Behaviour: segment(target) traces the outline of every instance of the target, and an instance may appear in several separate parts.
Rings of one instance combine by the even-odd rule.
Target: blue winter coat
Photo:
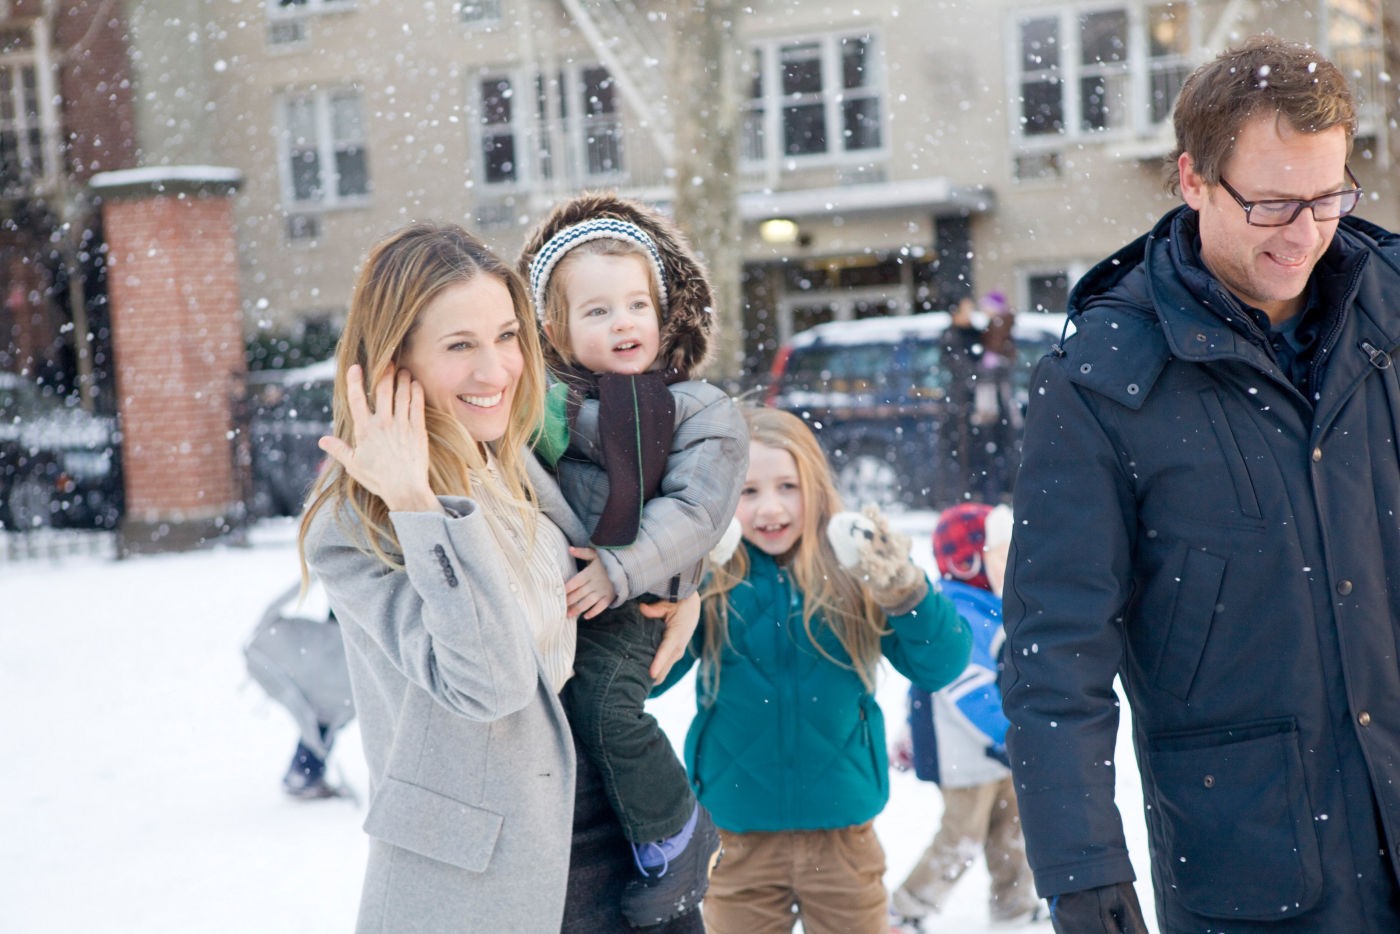
[[[773,558],[744,542],[751,564],[750,575],[730,592],[729,645],[722,651],[717,696],[706,696],[703,676],[696,679],[699,710],[686,736],[686,764],[695,792],[719,826],[734,832],[826,829],[858,825],[880,813],[888,798],[888,766],[883,715],[878,704],[854,670],[838,666],[820,654],[806,636],[802,621],[803,595]],[[906,678],[940,687],[962,671],[969,656],[971,635],[951,604],[931,588],[911,612],[889,618],[889,633],[882,638],[882,653]],[[848,663],[849,657],[830,631],[815,618],[812,626],[823,651]],[[684,660],[678,663],[660,690],[670,686],[696,662],[704,630],[700,630]]]
[[[952,788],[965,787],[1003,779],[1008,773],[1004,739],[1008,727],[997,682],[997,659],[1004,639],[1000,599],[989,591],[954,580],[942,580],[938,586],[969,625],[972,636],[971,659],[961,674],[945,687],[933,692],[916,683],[909,688],[909,720],[914,771],[918,778]]]
[[[1094,269],[1070,296],[1077,334],[1035,370],[1015,503],[1017,514],[1005,599],[1007,641],[1002,685],[1011,728],[1007,738],[1029,856],[1040,894],[1048,896],[1133,878],[1113,793],[1118,674],[1133,710],[1133,737],[1141,774],[1161,932],[1400,932],[1400,652],[1400,380],[1391,356],[1400,352],[1400,238],[1366,222],[1346,217],[1312,275],[1326,311],[1313,372],[1317,396],[1305,397],[1280,369],[1253,317],[1199,264],[1195,212],[1182,207],[1165,216],[1153,231]]]

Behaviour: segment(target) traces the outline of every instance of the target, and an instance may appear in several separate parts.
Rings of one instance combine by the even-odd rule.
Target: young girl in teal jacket
[[[660,690],[672,684],[698,659],[698,712],[686,739],[686,765],[697,795],[722,831],[724,851],[702,908],[710,934],[773,934],[790,931],[799,917],[807,933],[883,934],[887,929],[884,853],[870,825],[889,797],[884,719],[872,693],[881,656],[912,681],[932,688],[952,681],[968,662],[971,640],[968,627],[909,558],[909,539],[892,531],[874,508],[862,514],[842,512],[825,456],[801,419],[773,408],[746,411],[751,440],[749,467],[736,513],[744,541],[731,557],[713,569],[704,593],[702,624],[684,664],[678,664]]]

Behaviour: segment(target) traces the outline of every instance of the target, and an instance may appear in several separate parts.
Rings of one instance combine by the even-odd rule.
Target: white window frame
[[[60,148],[61,102],[54,78],[56,70],[52,65],[48,31],[41,19],[35,19],[30,27],[29,44],[0,56],[0,68],[9,74],[8,99],[0,112],[9,111],[8,120],[0,115],[0,126],[14,134],[18,173],[15,181],[20,189],[49,191],[56,188],[63,163]],[[25,73],[32,75],[32,94],[25,91]],[[32,137],[37,130],[37,141]],[[31,113],[29,103],[34,105]]]
[[[457,0],[454,9],[458,19],[470,29],[490,29],[501,25],[504,21],[504,0]]]
[[[308,212],[367,205],[374,189],[369,167],[363,92],[357,87],[338,87],[313,91],[290,89],[278,96],[277,103],[278,148],[283,204],[293,211]],[[300,199],[296,196],[294,176],[291,166],[294,145],[288,112],[292,104],[300,101],[310,102],[315,130],[313,145],[318,157],[320,197]],[[364,191],[343,195],[339,193],[339,173],[336,160],[337,152],[344,147],[356,145],[366,153],[366,185]],[[333,131],[332,100],[354,97],[360,108],[359,120],[361,133],[355,138],[335,139]]]
[[[1150,11],[1165,5],[1170,0],[1096,0],[1048,7],[1026,7],[1009,12],[1005,31],[1006,43],[1009,130],[1014,145],[1021,150],[1060,146],[1066,142],[1122,140],[1152,136],[1170,121],[1171,105],[1165,106],[1161,119],[1152,120],[1152,88],[1155,75],[1190,69],[1197,63],[1202,35],[1202,15],[1197,5],[1175,0],[1184,14],[1189,46],[1185,53],[1150,57]],[[1116,11],[1126,14],[1126,45],[1123,62],[1084,65],[1081,60],[1083,51],[1081,18]],[[1061,130],[1027,136],[1022,126],[1022,83],[1038,79],[1056,78],[1060,92]],[[1121,121],[1102,128],[1086,128],[1081,80],[1096,75],[1117,78],[1128,99],[1118,105]],[[1022,71],[1021,44],[1022,26],[1034,20],[1054,20],[1058,25],[1059,49],[1058,63],[1048,69]]]
[[[757,158],[750,152],[755,140],[746,138],[741,163],[746,171],[784,166],[844,165],[882,161],[889,157],[891,126],[884,41],[879,30],[872,27],[848,27],[840,30],[773,37],[750,43],[750,51],[755,55],[761,94],[757,99],[746,91],[743,105],[749,127],[762,126],[762,154]],[[821,103],[826,131],[826,147],[823,151],[789,154],[785,151],[783,112],[788,106]],[[782,91],[782,50],[808,44],[817,45],[821,65],[822,91],[788,95]],[[879,146],[856,149],[847,149],[843,105],[850,100],[875,100],[879,106]],[[845,89],[842,74],[842,39],[864,39],[869,42],[867,69],[872,79],[859,89]],[[752,115],[760,115],[760,123],[751,123]]]
[[[823,289],[807,291],[783,291],[777,299],[777,326],[779,343],[786,343],[798,332],[794,330],[794,310],[806,306],[826,306],[832,309],[832,321],[857,321],[855,310],[859,303],[886,304],[892,307],[891,315],[910,315],[913,309],[910,264],[906,263],[900,285],[882,285],[845,289]]]
[[[1387,146],[1388,139],[1385,97],[1391,88],[1382,77],[1386,70],[1384,24],[1381,0],[1320,0],[1319,46],[1330,60],[1337,64],[1352,87],[1357,98],[1358,136],[1376,135],[1382,146]],[[1359,76],[1348,59],[1359,55],[1370,59]],[[1360,29],[1360,34],[1345,35],[1338,27],[1350,22]],[[1368,18],[1372,29],[1366,32]]]
[[[357,0],[303,0],[299,2],[283,3],[278,0],[265,0],[269,19],[287,19],[355,9]]]
[[[477,119],[472,121],[473,170],[482,190],[503,193],[531,190],[561,180],[570,185],[622,185],[628,180],[627,136],[620,90],[614,89],[612,111],[589,115],[584,108],[585,72],[605,66],[592,61],[573,62],[558,70],[556,80],[534,68],[483,68],[472,74],[469,95]],[[487,181],[486,138],[501,127],[508,128],[514,142],[515,179],[499,181]],[[510,119],[507,123],[483,125],[486,112],[483,85],[498,80],[509,81],[511,97]],[[615,133],[619,156],[615,170],[590,171],[590,134]]]

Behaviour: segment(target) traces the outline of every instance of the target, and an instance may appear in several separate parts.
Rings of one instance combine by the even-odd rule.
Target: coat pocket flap
[[[1290,718],[1280,718],[1226,729],[1149,737],[1149,757],[1153,790],[1149,819],[1155,826],[1153,867],[1184,906],[1205,917],[1238,921],[1281,921],[1307,911],[1318,901],[1322,887],[1321,860],[1314,815],[1308,801],[1298,735]]]
[[[503,821],[501,815],[459,801],[434,791],[393,778],[386,778],[376,793],[363,828],[371,836],[415,853],[473,872],[483,872],[489,864]]]

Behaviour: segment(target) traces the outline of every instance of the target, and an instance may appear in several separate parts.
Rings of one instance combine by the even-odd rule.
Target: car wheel
[[[58,504],[52,483],[39,472],[31,472],[22,476],[10,486],[5,503],[10,529],[16,531],[28,531],[40,528],[48,528],[54,525]]]
[[[835,478],[838,490],[847,509],[857,509],[866,504],[878,505],[886,514],[901,512],[906,508],[902,498],[902,487],[898,469],[888,456],[869,450],[858,450],[842,460],[835,468]]]

